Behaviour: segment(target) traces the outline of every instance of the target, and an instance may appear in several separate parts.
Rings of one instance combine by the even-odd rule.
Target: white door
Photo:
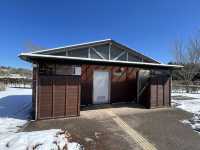
[[[109,81],[110,83],[109,78],[109,72],[103,71],[94,71],[93,78],[93,103],[96,104],[108,103],[109,101]]]

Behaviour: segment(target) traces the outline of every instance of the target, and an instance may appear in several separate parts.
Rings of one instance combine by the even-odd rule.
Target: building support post
[[[137,84],[137,97],[136,102],[138,105],[139,101],[139,69],[136,74]]]
[[[68,56],[68,49],[66,49],[66,56]]]
[[[88,58],[91,58],[91,48],[88,48]]]
[[[36,92],[35,95],[35,120],[39,119],[38,118],[38,102],[39,94],[38,96],[39,88],[39,64],[36,64],[36,80],[35,78],[36,82],[35,89],[36,87],[35,92]]]
[[[127,51],[126,56],[126,61],[128,61],[128,59],[129,53]]]
[[[110,61],[111,58],[111,45],[113,44],[109,43],[109,47],[108,52],[109,52],[108,54],[109,56],[108,57]]]
[[[171,106],[171,97],[172,83],[172,71],[170,72],[169,83],[169,106]]]

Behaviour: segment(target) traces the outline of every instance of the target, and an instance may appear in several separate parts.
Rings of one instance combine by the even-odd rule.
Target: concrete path
[[[105,111],[110,115],[117,125],[121,127],[133,140],[135,142],[144,150],[157,150],[155,146],[152,144],[140,134],[135,130],[132,128],[117,115],[114,113],[113,113],[112,109],[106,109]]]
[[[43,121],[31,122],[23,131],[32,131],[50,129],[56,128],[67,129],[71,134],[74,141],[78,142],[84,146],[86,150],[139,150],[145,149],[171,150],[200,150],[200,135],[192,130],[190,127],[181,123],[181,120],[188,119],[193,115],[177,109],[150,109],[136,108],[130,104],[126,105],[109,105],[105,107],[90,107],[87,109],[81,111],[81,116],[77,118],[64,119],[48,120]]]

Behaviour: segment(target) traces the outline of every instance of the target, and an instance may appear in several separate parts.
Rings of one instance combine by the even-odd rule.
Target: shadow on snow
[[[30,95],[10,95],[12,96],[8,96],[1,98],[0,99],[0,117],[14,118],[17,119],[26,119],[30,118],[30,114],[32,109],[32,96]]]

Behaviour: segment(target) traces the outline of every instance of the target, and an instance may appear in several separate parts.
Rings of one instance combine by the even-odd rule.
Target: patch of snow
[[[195,113],[197,114],[194,114],[192,118],[188,120],[183,120],[182,123],[190,125],[192,128],[194,130],[200,133],[200,113]]]
[[[174,100],[172,97],[172,103],[175,103],[175,106],[178,108],[182,109],[191,113],[198,113],[200,110],[200,94],[196,94],[184,93],[172,93],[171,96],[179,96],[195,98],[196,99],[186,100]]]
[[[191,113],[198,113],[200,110],[200,99],[194,99],[190,100],[173,100],[173,101],[176,105],[176,107],[182,109]]]
[[[30,118],[30,114],[32,106],[32,90],[30,89],[14,88],[7,88],[6,91],[0,91],[0,150],[33,150],[31,149],[40,150],[63,150],[66,145],[68,150],[82,150],[82,147],[77,143],[73,142],[69,142],[68,139],[67,135],[62,131],[58,129],[46,130],[42,131],[26,132],[21,132],[17,133],[18,130],[27,123],[29,118]]]
[[[30,116],[32,102],[31,101],[32,90],[30,89],[9,88],[8,89],[7,87],[6,91],[1,91],[0,94],[0,141],[3,134],[10,132],[16,132],[19,128],[19,127],[25,125],[23,124],[27,123],[27,120]]]
[[[191,97],[191,100],[176,100],[172,99],[172,103],[174,103],[176,108],[179,108],[184,110],[193,114],[193,117],[191,119],[187,120],[183,120],[182,123],[190,125],[192,128],[194,130],[200,133],[200,94],[181,93],[172,93],[172,96],[182,96]],[[196,99],[193,99],[194,98]]]
[[[200,94],[196,93],[188,93],[185,92],[181,93],[171,93],[171,96],[180,96],[178,95],[184,96],[196,98],[199,98],[200,100]]]
[[[0,141],[0,149],[3,150],[9,150],[13,149],[18,150],[60,150],[66,149],[69,150],[81,150],[83,149],[81,145],[77,143],[72,142],[72,143],[68,141],[68,137],[67,136],[62,130],[56,129],[50,129],[52,130],[48,130],[29,132],[22,132],[11,135],[9,138],[6,138],[2,141]]]

